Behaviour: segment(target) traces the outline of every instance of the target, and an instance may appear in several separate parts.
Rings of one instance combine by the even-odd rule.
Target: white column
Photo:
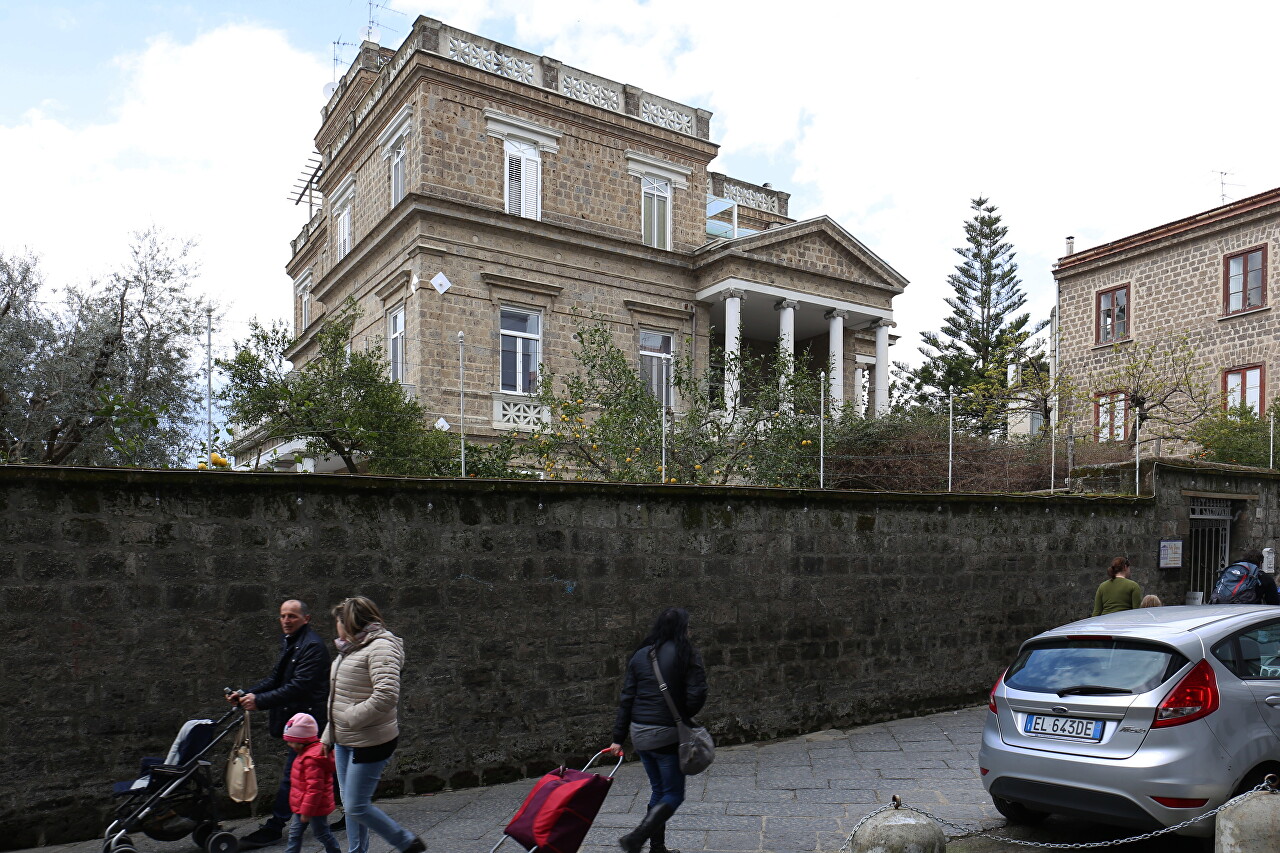
[[[724,321],[724,348],[725,360],[724,396],[726,409],[732,410],[737,408],[740,384],[741,308],[744,293],[740,290],[732,289],[722,292],[722,298],[725,304]]]
[[[861,364],[855,364],[853,368],[853,403],[854,411],[862,415],[866,415],[863,390],[865,376],[865,367]]]
[[[843,372],[844,352],[844,322],[848,312],[833,309],[825,313],[828,324],[830,374],[828,388],[828,394],[833,409],[844,404],[844,376]]]
[[[875,371],[874,414],[879,415],[887,411],[889,402],[889,360],[888,356],[889,336],[889,329],[897,325],[892,320],[883,319],[878,321],[875,326],[875,350],[876,354]]]
[[[794,326],[795,309],[798,303],[793,300],[780,300],[775,304],[775,308],[779,313],[779,346],[790,358],[794,358],[795,345]]]
[[[785,392],[793,369],[795,354],[795,344],[794,323],[795,309],[797,305],[796,300],[783,300],[776,302],[775,307],[779,314],[779,347],[785,358],[784,375],[779,377],[780,388]],[[791,403],[786,403],[783,408],[787,411],[791,411]]]

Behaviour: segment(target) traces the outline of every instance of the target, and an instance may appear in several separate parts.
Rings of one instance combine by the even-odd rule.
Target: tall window
[[[351,248],[351,205],[349,200],[335,213],[337,242],[337,257],[341,258],[348,254]]]
[[[670,213],[671,185],[669,181],[647,176],[641,176],[642,193],[643,241],[646,245],[661,249],[670,249]]]
[[[1264,246],[1226,257],[1224,261],[1224,311],[1228,314],[1261,307],[1265,304],[1265,272],[1266,250]]]
[[[506,161],[506,212],[527,218],[540,219],[541,162],[538,145],[518,139],[508,138],[503,142]]]
[[[1095,400],[1095,420],[1098,430],[1098,441],[1122,441],[1126,438],[1127,401],[1124,395],[1118,392],[1099,395]]]
[[[387,337],[388,345],[387,350],[390,363],[390,376],[393,381],[404,383],[406,374],[406,362],[405,309],[401,304],[387,313]]]
[[[672,346],[672,334],[641,330],[640,335],[640,363],[641,375],[650,393],[665,405],[670,406],[672,402],[671,397],[670,378]]]
[[[540,317],[537,313],[511,308],[502,308],[500,314],[501,338],[501,389],[506,392],[528,394],[536,393],[540,352]]]
[[[391,205],[395,205],[404,198],[406,189],[406,165],[405,161],[407,145],[406,137],[401,137],[394,143],[390,157],[391,185]]]
[[[309,289],[302,291],[300,297],[300,325],[299,332],[303,331],[310,325],[311,319],[311,294]]]
[[[1129,287],[1127,284],[1097,293],[1097,329],[1096,340],[1099,344],[1128,339],[1129,335]]]
[[[1259,415],[1262,411],[1263,368],[1262,364],[1225,371],[1223,375],[1223,383],[1225,403],[1229,409],[1245,404]]]

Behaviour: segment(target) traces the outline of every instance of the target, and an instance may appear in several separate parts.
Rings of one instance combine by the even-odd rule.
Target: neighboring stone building
[[[1102,440],[1132,440],[1133,419],[1127,399],[1100,385],[1128,346],[1168,345],[1184,334],[1205,366],[1202,378],[1231,405],[1245,402],[1260,413],[1270,404],[1266,377],[1273,376],[1278,354],[1276,318],[1270,313],[1277,274],[1277,255],[1271,248],[1280,236],[1280,189],[1276,189],[1080,252],[1067,251],[1053,272],[1058,286],[1059,370],[1093,393],[1092,405],[1077,416],[1076,428],[1085,427]],[[1165,444],[1164,451],[1187,449],[1186,443]]]
[[[831,396],[863,403],[863,386],[873,406],[886,406],[892,302],[908,281],[827,216],[797,222],[788,217],[788,194],[708,171],[718,146],[709,140],[711,114],[421,17],[397,51],[366,42],[324,109],[316,144],[322,167],[315,183],[324,203],[291,245],[298,341],[288,356],[298,365],[312,357],[318,324],[350,296],[364,309],[353,345],[379,338],[390,355],[393,376],[412,388],[431,416],[458,423],[462,349],[467,433],[482,435],[535,428],[544,415],[532,398],[542,364],[556,372],[569,368],[576,322],[603,320],[657,382],[663,359],[689,346],[698,366],[706,366],[714,343],[729,352],[777,344],[834,365]]]

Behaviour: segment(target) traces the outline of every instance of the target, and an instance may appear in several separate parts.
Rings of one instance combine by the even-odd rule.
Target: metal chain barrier
[[[1217,815],[1221,811],[1251,794],[1264,791],[1274,794],[1280,793],[1280,777],[1269,775],[1254,788],[1228,800],[1215,809],[1175,825],[1126,838],[1094,842],[1064,843],[1037,842],[1010,838],[979,829],[959,825],[912,806],[904,806],[899,796],[894,795],[891,803],[880,807],[862,817],[839,849],[839,853],[852,853],[852,843],[859,828],[875,815],[890,810],[904,808],[930,819],[962,836],[983,835],[1005,843],[1026,847],[1073,850],[1112,847],[1153,838],[1180,830]]]

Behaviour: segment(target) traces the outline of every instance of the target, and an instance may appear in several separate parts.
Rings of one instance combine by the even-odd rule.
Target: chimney
[[[1070,255],[1074,253],[1074,236],[1068,236],[1066,239],[1066,255]]]

